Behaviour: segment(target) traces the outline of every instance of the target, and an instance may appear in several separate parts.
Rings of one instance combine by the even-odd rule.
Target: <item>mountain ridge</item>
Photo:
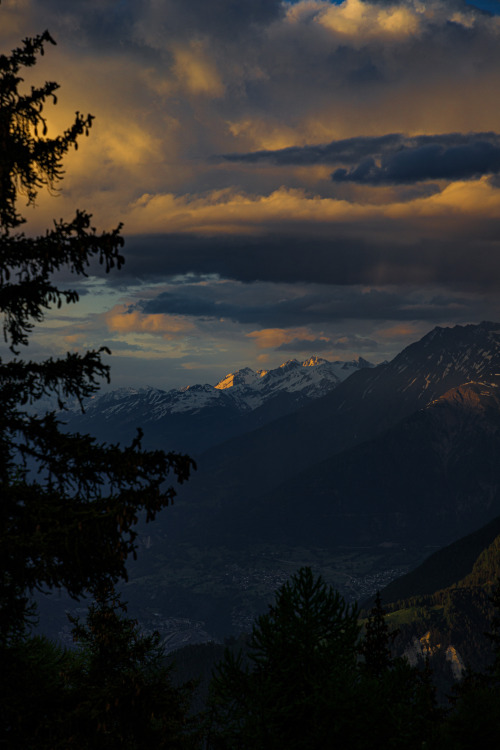
[[[445,544],[462,533],[467,522],[479,525],[495,514],[498,492],[494,447],[497,443],[498,418],[497,375],[500,370],[500,324],[487,323],[436,330],[405,349],[389,363],[357,371],[327,395],[256,430],[207,451],[199,457],[200,472],[186,492],[186,517],[195,518],[201,506],[216,508],[206,521],[218,538],[247,535],[260,526],[283,536],[288,525],[297,544],[316,535],[325,544],[339,544],[341,532],[329,534],[328,528],[335,527],[331,488],[337,484],[343,489],[334,502],[347,504],[353,487],[358,486],[358,495],[370,491],[374,503],[392,514],[392,525],[399,522],[401,539],[410,533],[409,518],[419,510],[403,515],[397,507],[396,486],[400,489],[403,507],[407,484],[415,506],[417,486],[431,511],[438,485],[448,505],[437,503],[444,513],[433,531],[433,544]],[[451,432],[451,423],[458,418],[458,425],[468,425],[471,446],[484,446],[483,455],[474,451],[474,464],[467,475],[467,433]],[[351,513],[349,534],[357,534],[359,544],[369,531],[369,518],[363,510],[362,528],[354,529],[359,520]],[[464,511],[452,507],[450,495],[452,485],[460,495]],[[439,480],[429,475],[429,488],[423,484],[421,467],[432,468]],[[376,494],[363,477],[373,474],[380,486]],[[474,477],[483,471],[488,474],[484,489]],[[391,493],[387,494],[385,474],[393,479]],[[456,456],[450,458],[446,440],[454,448]],[[419,522],[418,527],[425,539],[425,524]],[[412,445],[405,455],[402,445]],[[494,408],[485,409],[493,398]],[[307,498],[314,498],[308,511]],[[475,522],[472,509],[479,511]],[[380,509],[378,526],[383,521]],[[457,477],[463,477],[462,488]]]
[[[305,364],[292,359],[275,369],[255,372],[248,367],[228,374],[214,386],[207,384],[196,384],[167,391],[149,386],[142,388],[123,388],[106,392],[86,401],[83,415],[78,407],[60,414],[70,431],[90,432],[103,441],[131,441],[136,433],[136,427],[139,423],[145,432],[144,442],[148,447],[161,448],[197,454],[210,446],[256,428],[273,419],[296,409],[304,403],[321,397],[336,387],[352,373],[374,365],[361,358],[347,362],[330,362],[312,356]]]

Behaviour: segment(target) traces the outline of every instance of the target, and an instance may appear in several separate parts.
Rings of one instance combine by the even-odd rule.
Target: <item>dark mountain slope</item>
[[[428,655],[438,683],[443,691],[449,693],[452,681],[461,675],[465,666],[482,671],[492,662],[492,643],[484,634],[491,631],[492,606],[491,595],[498,583],[500,572],[500,535],[494,533],[500,530],[500,519],[497,518],[485,527],[436,553],[410,574],[386,587],[381,593],[384,606],[388,612],[388,624],[401,630],[396,642],[397,653],[404,653],[409,659],[423,662]],[[432,591],[435,581],[451,579],[455,567],[459,575],[445,587],[436,589],[431,593],[418,595],[418,591]],[[467,567],[467,575],[460,576]]]
[[[325,395],[356,370],[374,366],[361,358],[347,362],[330,362],[314,356],[303,362],[291,360],[272,370],[255,372],[249,368],[230,373],[214,386],[197,384],[167,391],[156,388],[124,388],[111,391],[88,400],[83,415],[78,407],[59,414],[69,431],[89,433],[106,442],[130,442],[135,438],[138,424],[144,430],[144,446],[189,453],[194,458],[209,447],[256,429],[271,421],[296,410],[301,406]],[[45,403],[42,407],[55,408],[55,404]]]
[[[243,502],[251,501],[312,466],[317,466],[321,461],[378,435],[448,391],[470,380],[493,379],[495,373],[500,372],[500,324],[484,323],[478,325],[458,326],[451,328],[436,328],[421,340],[403,350],[391,363],[356,372],[328,395],[259,429],[209,450],[199,458],[200,473],[188,491],[190,497],[207,500]],[[388,458],[387,472],[391,472],[392,460]],[[315,467],[311,476],[318,474]]]
[[[417,596],[430,595],[439,590],[447,588],[467,577],[472,571],[476,562],[483,551],[489,547],[500,535],[500,515],[494,520],[472,533],[448,545],[429,556],[423,563],[413,570],[392,582],[382,590],[381,594],[384,602],[391,603]],[[371,601],[365,605],[371,606]]]
[[[188,527],[191,538],[200,533],[207,539],[235,539],[321,546],[349,545],[362,546],[384,543],[414,543],[442,545],[487,522],[500,513],[500,395],[497,385],[472,382],[452,390],[376,438],[336,455],[269,491],[261,493],[248,502],[239,502],[238,498],[217,508],[209,503],[207,515],[198,507],[196,516]]]
[[[250,411],[243,411],[231,398],[209,386],[193,386],[191,391],[210,389],[205,403],[185,411],[171,411],[166,407],[161,410],[162,400],[166,400],[170,393],[151,388],[138,391],[116,391],[105,394],[83,414],[78,413],[62,414],[61,419],[66,423],[68,431],[90,433],[100,441],[129,443],[136,437],[139,424],[144,432],[144,446],[153,449],[159,448],[187,453],[196,459],[211,446],[227,441],[260,427],[295,410],[308,399],[301,394],[282,392],[272,396],[265,404]],[[218,398],[209,398],[214,392]]]

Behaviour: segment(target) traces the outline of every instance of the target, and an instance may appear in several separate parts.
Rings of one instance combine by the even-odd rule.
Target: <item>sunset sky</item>
[[[71,218],[77,207],[90,211],[97,229],[110,229],[123,221],[126,264],[120,272],[77,281],[81,302],[50,314],[34,336],[28,354],[35,357],[106,345],[112,349],[112,385],[148,385],[170,388],[201,382],[215,383],[228,372],[245,366],[268,369],[290,359],[319,355],[331,360],[362,356],[376,363],[389,358],[434,327],[500,319],[500,3],[492,0],[346,0],[342,3],[312,0],[4,0],[0,4],[0,49],[6,54],[24,38],[48,29],[57,42],[25,76],[27,86],[51,79],[61,83],[58,105],[46,108],[52,135],[68,126],[76,110],[96,116],[91,133],[65,161],[66,174],[58,197],[41,191],[35,209],[20,205],[28,232],[43,232],[54,218]]]

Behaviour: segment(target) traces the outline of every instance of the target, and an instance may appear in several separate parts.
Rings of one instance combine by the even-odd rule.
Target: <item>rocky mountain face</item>
[[[465,666],[482,671],[492,664],[493,644],[485,634],[491,631],[491,619],[494,613],[491,598],[500,573],[500,517],[496,517],[485,526],[436,552],[411,572],[390,584],[380,592],[391,628],[398,628],[399,634],[395,643],[396,654],[407,656],[411,663],[423,665],[428,657],[439,687],[443,694],[449,694],[453,682],[463,676]],[[373,602],[366,602],[368,608]]]
[[[278,368],[269,371],[263,370],[255,372],[248,367],[228,375],[214,386],[230,396],[242,410],[259,408],[283,393],[296,394],[295,405],[299,406],[302,400],[316,399],[325,395],[354,372],[360,369],[373,367],[373,365],[362,358],[346,362],[338,361],[332,362],[316,357],[312,357],[301,363],[294,359],[286,362]]]
[[[106,394],[89,407],[86,418],[124,436],[127,430],[140,423],[153,446],[189,451],[196,446],[198,471],[182,492],[182,501],[168,517],[164,531],[171,539],[211,545],[276,543],[315,546],[398,544],[444,545],[500,514],[500,324],[486,323],[435,329],[386,364],[370,368],[363,361],[346,366],[314,359],[301,363],[293,360],[270,372],[243,370],[232,373],[214,386],[195,386],[167,393],[150,389]]]
[[[101,440],[126,442],[132,440],[139,424],[145,431],[145,445],[196,454],[210,446],[253,429],[328,393],[355,371],[374,366],[362,358],[348,362],[331,362],[314,356],[304,362],[290,360],[276,369],[256,371],[246,368],[229,374],[214,386],[207,384],[198,384],[168,391],[149,387],[137,389],[125,388],[114,390],[89,400],[83,415],[75,408],[65,418],[69,429],[94,434]]]
[[[400,353],[392,362],[373,368],[361,369],[324,396],[264,426],[205,452],[200,459],[200,472],[186,492],[190,506],[183,519],[187,533],[194,534],[201,514],[197,502],[211,508],[209,517],[203,520],[203,534],[225,539],[280,540],[296,544],[360,544],[404,542],[408,537],[441,546],[500,513],[500,461],[500,412],[497,386],[500,372],[500,325],[491,323],[437,329]]]
[[[387,570],[411,563],[416,546],[420,561],[431,547],[441,547],[500,515],[500,324],[486,323],[437,329],[404,350],[391,362],[371,368],[361,361],[345,366],[316,359],[290,363],[268,372],[245,369],[231,373],[214,386],[201,385],[170,392],[153,389],[108,393],[92,402],[83,418],[73,414],[69,427],[99,433],[101,437],[122,441],[134,437],[136,424],[143,427],[148,445],[189,452],[198,462],[198,472],[181,490],[178,502],[143,531],[144,546],[132,571],[125,598],[135,603],[139,617],[150,623],[160,610],[203,622],[229,622],[251,623],[247,607],[263,599],[264,585],[271,591],[299,558],[337,576],[338,565],[347,565],[346,581],[356,575],[357,556],[372,560],[382,553],[392,561],[377,563],[384,583],[398,574],[384,577]],[[439,645],[448,668],[459,663],[452,648],[466,661],[468,656],[459,637],[436,639],[431,626],[435,603],[430,602],[428,619],[416,622],[405,641],[423,654]],[[457,573],[440,563],[437,568],[448,572],[427,594],[461,579],[468,573],[461,564]],[[463,606],[453,591],[443,604],[445,623]],[[454,558],[473,564],[472,552],[459,549]],[[382,586],[376,582],[365,595]]]
[[[245,522],[246,534],[252,528],[262,537],[257,518],[268,508],[266,529],[287,541],[332,544],[406,543],[413,541],[439,545],[462,536],[500,513],[500,391],[497,383],[468,382],[453,389],[375,438],[335,455],[294,477],[255,501],[251,516],[255,523]]]

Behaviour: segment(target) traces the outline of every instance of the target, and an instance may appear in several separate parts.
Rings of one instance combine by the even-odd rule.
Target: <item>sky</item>
[[[4,0],[0,4],[0,50],[6,54],[24,38],[48,30],[57,42],[24,77],[26,86],[53,79],[60,84],[57,106],[46,105],[50,136],[62,131],[79,111],[96,116],[91,132],[65,160],[65,176],[57,196],[41,190],[34,208],[19,204],[28,233],[43,233],[55,218],[71,218],[77,208],[89,211],[98,230],[110,230],[123,221],[125,266],[118,272],[69,281],[80,293],[80,303],[52,311],[33,336],[27,354],[34,358],[107,345],[111,350],[112,386],[180,387],[195,383],[214,383],[238,368],[269,369],[293,358],[304,360],[313,354],[335,361],[361,356],[375,363],[389,359],[434,327],[500,319],[500,3],[496,0],[345,0],[341,3],[315,0]]]

